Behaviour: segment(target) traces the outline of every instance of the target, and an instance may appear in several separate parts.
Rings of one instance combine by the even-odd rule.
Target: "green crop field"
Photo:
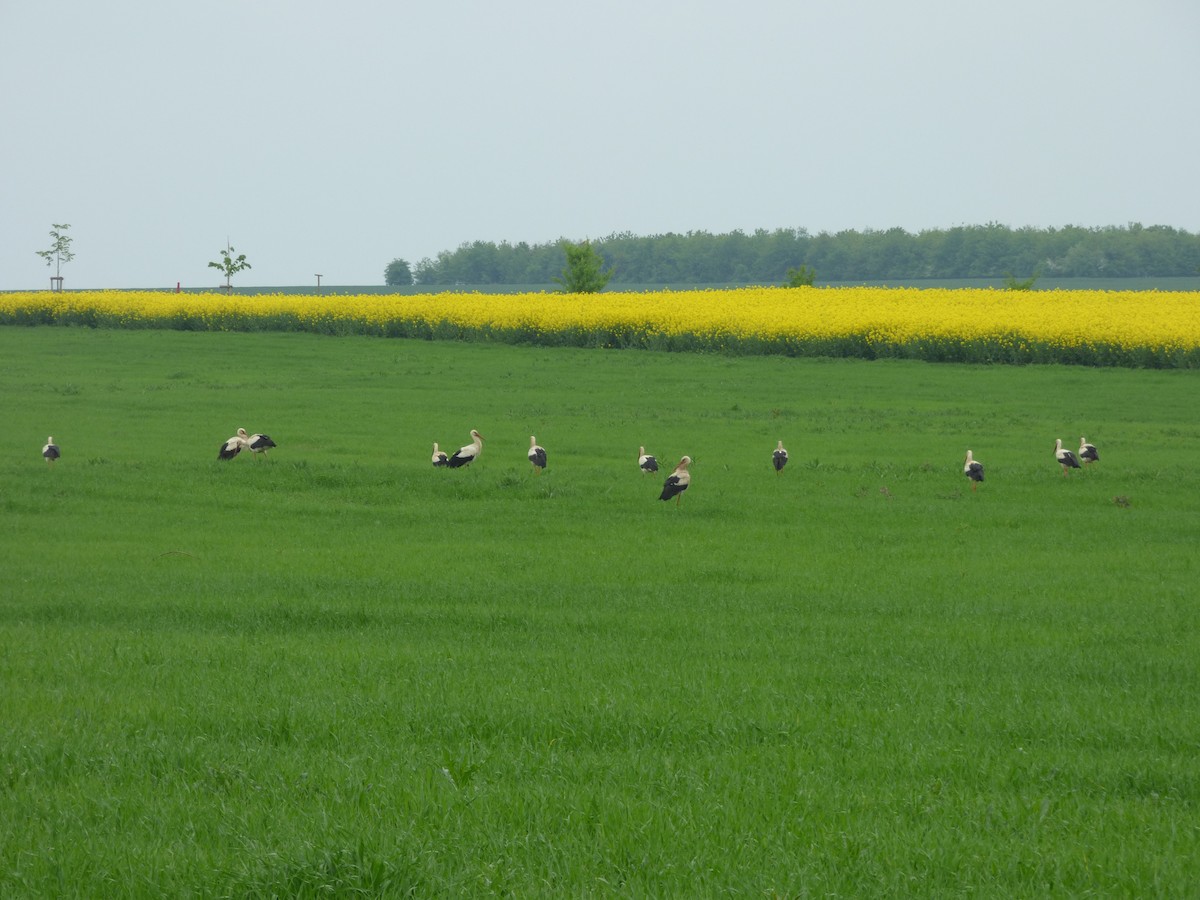
[[[0,896],[462,897],[1189,896],[1200,882],[1200,576],[1199,372],[1044,366],[1012,367],[557,349],[285,334],[237,334],[0,327],[0,722]],[[217,447],[239,427],[269,433],[280,446],[267,457],[217,462]],[[453,452],[476,427],[486,440],[477,464],[450,472],[428,464],[433,440]],[[1065,479],[1052,457],[1055,437],[1074,449],[1082,433],[1099,446],[1102,461]],[[657,501],[663,476],[685,452],[695,460],[682,507]],[[549,468],[536,476],[524,458],[531,433],[549,451]],[[966,448],[988,468],[976,493],[961,473]],[[643,443],[664,469],[643,478],[635,460]],[[792,461],[776,476],[769,458],[781,438]],[[51,433],[63,452],[53,467],[38,452]]]
[[[407,286],[369,285],[335,285],[233,286],[233,294],[288,294],[355,295],[378,294],[413,295],[450,292],[470,292],[508,294],[561,291],[561,284],[549,283],[452,284],[415,284]],[[1034,290],[1175,291],[1200,291],[1200,276],[1132,276],[1128,277],[1039,277],[1035,283]],[[911,278],[878,279],[843,282],[817,281],[824,286],[854,286],[865,285],[935,289],[1007,287],[1006,277],[990,278],[919,279]],[[624,292],[703,289],[732,289],[760,285],[741,283],[703,283],[685,280],[668,284],[612,283],[609,290]],[[186,293],[207,293],[221,289],[210,285],[181,289]],[[171,286],[150,286],[156,290],[173,290]]]

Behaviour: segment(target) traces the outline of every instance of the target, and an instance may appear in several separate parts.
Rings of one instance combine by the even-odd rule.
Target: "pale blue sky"
[[[1200,232],[1200,5],[1192,0],[1013,0],[989,3],[954,0],[744,0],[740,2],[625,0],[575,5],[550,0],[399,2],[392,0],[216,0],[187,4],[162,0],[0,1],[0,289],[45,288],[50,273],[35,251],[48,246],[51,223],[70,222],[76,257],[64,270],[67,288],[215,286],[214,260],[228,237],[255,267],[234,279],[240,285],[331,284],[378,284],[394,256],[415,262],[472,240],[545,241],[673,231],[806,227],[811,231],[900,227],[912,230],[994,221],[1013,226],[1163,224]]]

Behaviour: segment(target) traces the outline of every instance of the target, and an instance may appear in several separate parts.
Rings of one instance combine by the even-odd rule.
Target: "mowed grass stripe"
[[[0,890],[11,894],[94,893],[521,895],[902,894],[1184,894],[1196,880],[1196,540],[1196,374],[1050,367],[1003,368],[581,351],[304,336],[92,331],[0,328],[6,422],[0,434],[0,716]],[[636,471],[640,443],[668,468],[685,452],[697,460],[682,509],[656,501],[662,480]],[[217,446],[239,426],[271,434],[281,446],[266,460],[215,461]],[[436,471],[427,462],[433,439],[453,451],[474,426],[487,438],[483,458],[468,470]],[[1101,448],[1101,464],[1064,480],[1052,457],[1055,436],[1074,447],[1083,432]],[[549,450],[549,469],[535,478],[524,456],[531,432]],[[968,445],[988,469],[975,496],[960,469]],[[776,477],[769,454],[782,437],[792,462]],[[64,448],[53,468],[38,455],[48,433]]]

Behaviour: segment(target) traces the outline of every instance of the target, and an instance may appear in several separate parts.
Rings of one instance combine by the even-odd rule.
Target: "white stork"
[[[984,468],[982,463],[974,460],[972,451],[967,449],[963,470],[964,475],[970,479],[972,483],[972,491],[975,491],[978,483],[984,481]]]
[[[278,445],[271,439],[269,435],[259,433],[255,433],[247,438],[247,446],[255,455],[256,460],[259,453],[265,456],[268,449],[274,448]],[[238,433],[241,433],[241,428]]]
[[[1098,462],[1100,457],[1097,448],[1092,444],[1087,442],[1085,437],[1081,436],[1078,454],[1079,458],[1086,466],[1093,462]]]
[[[446,453],[440,450],[437,442],[434,442],[432,456],[431,460],[434,467],[446,467],[448,464],[448,457]]]
[[[1063,448],[1061,439],[1056,439],[1055,446],[1055,458],[1062,468],[1063,476],[1067,477],[1069,468],[1080,468],[1080,463],[1075,453],[1067,449]]]
[[[48,464],[53,464],[54,461],[60,457],[60,448],[54,441],[52,436],[48,436],[47,442],[42,449],[42,455]]]
[[[784,448],[782,440],[779,440],[776,448],[773,452],[772,457],[773,464],[777,474],[782,471],[788,460],[788,451]]]
[[[648,472],[652,473],[658,471],[658,464],[655,456],[646,453],[643,445],[639,447],[638,465],[643,475]]]
[[[533,467],[535,472],[539,473],[544,470],[547,464],[547,455],[545,449],[537,444],[535,436],[530,435],[530,448],[527,455],[530,462]]]
[[[458,449],[446,462],[447,467],[454,468],[469,465],[481,455],[483,446],[483,437],[475,430],[471,430],[470,434],[473,439],[471,443]]]
[[[249,437],[244,428],[238,428],[236,434],[225,441],[219,451],[218,460],[230,460],[237,456],[242,450],[249,446]]]
[[[690,484],[690,475],[688,468],[692,461],[690,457],[685,455],[665,482],[659,500],[666,501],[675,496],[677,505],[680,506],[683,492],[687,490]]]

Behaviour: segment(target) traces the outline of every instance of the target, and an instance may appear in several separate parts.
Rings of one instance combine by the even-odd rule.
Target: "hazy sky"
[[[1200,232],[1200,4],[1193,0],[721,0],[621,0],[574,5],[557,0],[398,2],[394,0],[205,0],[0,0],[0,289],[47,287],[50,272],[34,251],[47,248],[52,223],[70,223],[76,257],[64,270],[66,288],[207,286],[220,280],[207,265],[229,241],[254,265],[234,285],[330,284],[379,284],[392,258],[419,259],[473,240],[542,242],[609,235],[790,227],[821,231],[900,227],[911,231],[993,221],[1013,226],[1163,224]]]

